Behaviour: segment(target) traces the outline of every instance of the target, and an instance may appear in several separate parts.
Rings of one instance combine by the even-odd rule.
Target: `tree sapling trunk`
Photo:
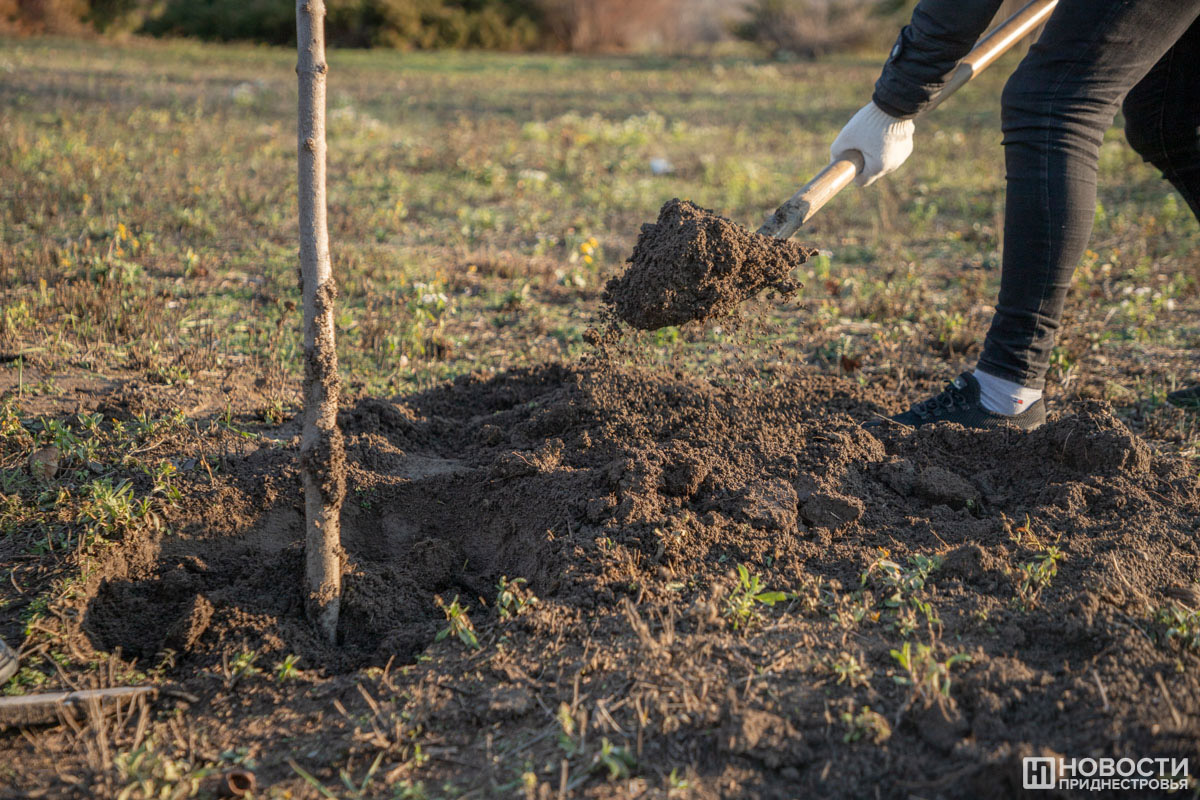
[[[325,0],[297,0],[299,103],[298,143],[300,256],[303,303],[305,368],[303,391],[303,422],[300,456],[306,519],[306,613],[327,641],[334,643],[338,621],[342,564],[340,540],[340,512],[345,492],[345,458],[343,438],[336,421],[340,388],[335,348],[334,309],[336,290],[332,275],[327,224],[325,111],[327,69],[324,40]]]

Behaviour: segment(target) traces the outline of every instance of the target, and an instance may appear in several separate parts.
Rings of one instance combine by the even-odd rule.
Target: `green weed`
[[[1049,546],[1044,552],[1035,556],[1031,561],[1020,564],[1017,569],[1019,578],[1017,589],[1017,604],[1024,610],[1029,610],[1036,606],[1042,591],[1048,587],[1058,572],[1058,564],[1066,557],[1056,546]]]
[[[288,654],[277,666],[275,672],[276,682],[283,683],[296,679],[300,675],[300,671],[297,666],[300,657],[293,654]]]
[[[1182,608],[1174,604],[1159,608],[1154,617],[1156,623],[1161,626],[1161,640],[1165,642],[1176,642],[1183,647],[1194,652],[1200,652],[1200,611]]]
[[[151,736],[134,749],[116,753],[112,759],[121,788],[117,796],[123,800],[157,800],[161,798],[173,799],[197,796],[203,783],[212,776],[220,772],[219,765],[199,765],[191,761],[169,755],[161,749],[156,739]]]
[[[592,770],[607,773],[607,779],[611,781],[629,777],[632,770],[636,768],[637,762],[632,752],[627,747],[615,745],[606,738],[602,738],[600,750],[594,755]]]
[[[477,650],[480,646],[473,625],[468,615],[468,608],[460,604],[456,595],[448,606],[440,597],[435,597],[435,601],[445,614],[448,623],[446,627],[437,633],[435,640],[439,642],[452,636],[468,647]]]
[[[684,794],[689,791],[691,787],[689,781],[685,778],[679,775],[678,768],[673,768],[667,777],[668,791],[668,796],[671,797]]]
[[[905,641],[900,650],[892,649],[890,653],[892,657],[904,671],[903,675],[894,675],[894,680],[898,683],[912,687],[915,696],[928,704],[942,701],[950,697],[951,680],[951,671],[954,666],[972,661],[969,654],[960,653],[954,654],[943,660],[938,660],[932,647],[923,643],[918,643],[914,649],[911,642]]]
[[[505,576],[501,576],[497,585],[497,596],[496,605],[498,613],[501,619],[506,619],[518,617],[538,602],[538,598],[523,585],[528,582],[523,578],[509,579]]]
[[[256,664],[260,654],[254,651],[243,651],[236,654],[233,659],[225,667],[225,681],[227,686],[231,688],[244,678],[259,675],[263,672]]]
[[[841,713],[840,718],[847,730],[843,737],[843,743],[851,743],[863,740],[868,740],[877,745],[881,744],[888,740],[892,734],[891,727],[884,716],[874,711],[869,706],[865,706],[856,713],[853,709]]]
[[[916,629],[919,616],[932,625],[940,624],[933,607],[923,596],[926,582],[931,574],[941,566],[943,560],[937,556],[914,555],[909,557],[907,568],[885,557],[873,562],[861,576],[861,583],[865,586],[870,585],[880,589],[882,596],[882,603],[893,626],[905,638]]]
[[[857,656],[842,651],[836,658],[829,658],[826,663],[828,668],[837,678],[837,685],[845,684],[851,687],[869,685],[871,671]]]
[[[738,582],[726,601],[724,616],[730,620],[735,629],[746,628],[760,621],[759,605],[772,606],[787,599],[787,594],[780,591],[768,591],[763,588],[758,574],[751,574],[744,564],[737,565]]]

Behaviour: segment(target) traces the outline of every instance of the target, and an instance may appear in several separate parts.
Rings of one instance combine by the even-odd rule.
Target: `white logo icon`
[[[1053,789],[1056,785],[1055,775],[1056,769],[1056,760],[1052,757],[1024,757],[1023,762],[1023,789]]]

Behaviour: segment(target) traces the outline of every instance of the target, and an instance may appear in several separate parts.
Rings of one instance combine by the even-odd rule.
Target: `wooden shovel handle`
[[[979,41],[967,56],[961,61],[940,91],[935,94],[921,114],[927,113],[979,74],[1013,46],[1045,22],[1057,6],[1059,0],[1032,0],[1025,6]],[[839,192],[851,183],[863,168],[862,154],[857,151],[847,151],[842,159],[832,162],[771,215],[757,233],[784,239],[789,238]]]
[[[829,164],[776,211],[758,231],[758,233],[782,239],[789,238],[833,197],[852,182],[864,166],[863,156],[858,150],[850,150],[845,153],[843,158]]]

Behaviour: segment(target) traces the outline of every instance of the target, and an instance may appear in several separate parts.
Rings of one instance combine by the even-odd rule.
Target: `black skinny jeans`
[[[1034,388],[1042,388],[1071,277],[1091,235],[1096,205],[1099,147],[1123,100],[1127,140],[1144,159],[1162,171],[1200,219],[1200,0],[1062,0],[1041,36],[1005,86],[1002,115],[1007,175],[1006,219],[1001,287],[995,315],[978,365],[982,371]]]

